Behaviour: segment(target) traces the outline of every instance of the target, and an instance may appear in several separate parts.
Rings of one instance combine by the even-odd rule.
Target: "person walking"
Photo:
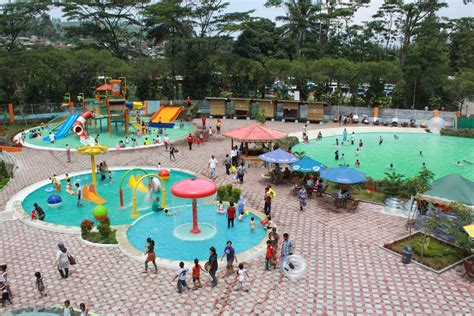
[[[300,207],[300,211],[303,211],[306,206],[308,197],[308,194],[306,189],[303,184],[299,189],[298,194],[298,198]]]
[[[230,169],[232,164],[231,157],[230,159],[229,154],[226,154],[226,158],[224,160],[224,165],[226,169],[226,174],[229,175],[230,175]]]
[[[194,139],[194,138],[190,132],[187,137],[187,141],[189,148],[189,150],[192,150],[192,146]]]
[[[71,163],[71,149],[69,144],[66,144],[66,149],[67,163]]]
[[[233,266],[234,260],[237,264],[237,257],[236,257],[234,248],[232,247],[232,243],[231,241],[227,241],[221,261],[223,261],[224,257],[226,257],[226,271],[224,275],[224,278],[228,275],[233,273],[234,271]]]
[[[266,216],[269,216],[271,213],[271,205],[272,197],[269,186],[265,188],[264,203],[264,212]]]
[[[234,227],[234,222],[236,210],[233,202],[230,202],[227,210],[228,228],[229,229],[231,225],[232,227],[233,229]]]
[[[211,158],[208,163],[209,164],[210,172],[210,177],[211,179],[215,179],[216,177],[216,170],[218,163],[218,161],[216,160],[214,155],[212,155]]]
[[[220,119],[217,119],[216,126],[217,134],[220,135],[220,134],[222,123]]]
[[[186,288],[189,292],[190,288],[186,282],[186,275],[189,270],[185,267],[184,262],[181,261],[179,264],[179,269],[178,269],[176,274],[172,281],[172,282],[178,278],[177,287],[177,292],[181,294],[182,293],[184,288]]]
[[[201,118],[202,124],[202,129],[205,130],[206,128],[206,116],[204,115],[203,114]]]
[[[63,243],[58,243],[57,248],[58,246],[58,250],[56,258],[55,263],[60,274],[62,278],[68,278],[69,276],[69,269],[70,263],[69,258],[69,254],[66,247],[65,247]]]
[[[176,161],[175,154],[176,150],[177,151],[173,144],[170,144],[169,153],[170,157],[170,161]]]
[[[238,151],[237,146],[234,146],[231,150],[230,154],[231,162],[232,165],[237,166],[238,164]]]
[[[239,166],[237,170],[237,178],[240,182],[240,184],[243,184],[244,178],[245,173],[247,173],[246,169],[244,165],[244,162],[242,162]]]
[[[145,268],[144,273],[147,273],[148,267],[148,263],[151,261],[155,269],[155,273],[157,273],[157,266],[155,260],[156,260],[156,256],[154,250],[155,242],[149,236],[146,241],[147,241],[147,244],[145,246],[145,253],[147,256],[147,257],[145,261]]]
[[[212,287],[215,287],[217,284],[217,280],[216,275],[218,267],[218,262],[217,255],[215,247],[210,247],[209,251],[210,253],[210,255],[207,264],[206,264],[209,268],[208,270],[210,275],[212,279]]]

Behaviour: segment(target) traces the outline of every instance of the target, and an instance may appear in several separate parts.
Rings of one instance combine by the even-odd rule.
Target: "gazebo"
[[[270,128],[260,123],[250,125],[246,126],[229,131],[223,134],[226,137],[231,138],[232,141],[231,146],[234,147],[234,140],[245,144],[244,147],[244,153],[247,158],[249,156],[248,151],[249,153],[248,143],[272,143],[287,136],[289,133],[278,130]]]
[[[463,204],[474,209],[474,183],[458,174],[451,174],[432,182],[430,190],[422,194],[418,194],[416,198],[419,200],[423,200],[433,204],[448,205],[455,202]]]

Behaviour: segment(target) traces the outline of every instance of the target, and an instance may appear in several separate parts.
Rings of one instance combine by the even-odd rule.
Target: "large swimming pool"
[[[227,228],[227,219],[225,214],[216,213],[216,205],[204,202],[198,205],[198,220],[201,234],[193,235],[189,231],[192,226],[192,205],[181,205],[171,209],[173,216],[167,216],[161,212],[148,214],[139,219],[127,230],[127,239],[137,250],[144,251],[145,240],[150,237],[156,241],[155,252],[158,257],[173,260],[180,260],[191,261],[197,258],[201,260],[208,259],[209,255],[209,248],[213,245],[221,257],[227,241],[231,240],[237,255],[258,245],[266,235],[266,231],[260,224],[260,218],[251,213],[245,215],[242,221],[236,220],[233,228]],[[258,224],[255,231],[250,230],[249,221],[253,216]]]
[[[415,176],[425,163],[427,168],[435,173],[435,179],[449,174],[458,173],[474,182],[474,139],[468,138],[453,137],[424,133],[397,133],[398,140],[394,138],[395,133],[355,133],[355,142],[352,146],[349,141],[342,142],[342,135],[338,136],[324,137],[324,129],[322,141],[312,140],[307,144],[301,143],[293,147],[292,151],[302,151],[310,157],[328,166],[333,167],[344,164],[354,167],[357,158],[360,162],[360,170],[367,175],[376,179],[384,179],[384,173],[388,171],[389,165],[393,164],[395,171],[407,177]],[[359,156],[356,156],[356,149],[361,138],[364,145]],[[336,138],[339,142],[339,160],[335,160]],[[348,128],[348,140],[353,132]],[[379,136],[383,137],[383,143],[379,145]],[[342,154],[345,155],[342,161]]]
[[[38,203],[42,207],[46,214],[45,221],[51,223],[70,226],[80,226],[81,222],[84,218],[93,219],[92,211],[96,204],[83,200],[83,206],[76,206],[77,196],[65,192],[66,184],[64,178],[61,182],[61,191],[57,193],[55,192],[48,192],[52,186],[51,184],[43,185],[27,195],[22,202],[22,206],[25,212],[30,215],[34,203]],[[112,170],[112,182],[110,183],[108,179],[101,181],[98,174],[96,188],[98,195],[106,200],[105,206],[107,207],[111,225],[119,225],[130,224],[135,220],[131,218],[132,208],[132,189],[128,186],[129,176],[140,175],[147,173],[156,173],[156,170],[151,169],[141,170],[135,170],[126,176],[123,185],[124,207],[120,207],[119,190],[120,181],[122,177],[129,169]],[[182,199],[173,199],[171,192],[171,186],[176,182],[188,178],[193,178],[194,176],[186,172],[175,170],[171,170],[170,177],[165,183],[168,204],[174,206],[190,202]],[[151,200],[158,196],[162,198],[161,193],[144,193],[137,190],[137,210],[140,216],[151,211]],[[70,177],[72,185],[77,182],[82,186],[91,184],[91,172]],[[53,194],[58,194],[62,200],[61,206],[55,208],[50,207],[47,202],[48,197]],[[147,184],[146,178],[143,183]]]

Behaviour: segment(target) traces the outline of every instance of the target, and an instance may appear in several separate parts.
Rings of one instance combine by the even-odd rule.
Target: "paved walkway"
[[[174,271],[160,270],[158,274],[142,274],[142,263],[129,258],[117,249],[110,250],[85,245],[75,236],[57,234],[32,228],[14,220],[1,221],[0,263],[7,262],[14,298],[14,308],[49,307],[69,299],[75,305],[86,301],[91,310],[101,313],[134,314],[163,313],[189,314],[194,313],[241,313],[282,314],[286,313],[347,314],[432,314],[447,315],[470,314],[474,309],[474,284],[460,277],[464,270],[460,266],[440,276],[412,264],[402,265],[399,258],[381,249],[381,245],[405,234],[405,219],[382,214],[377,205],[363,204],[355,214],[336,213],[328,211],[329,199],[311,199],[305,212],[299,212],[296,198],[289,193],[290,186],[278,186],[273,211],[280,233],[288,232],[296,246],[296,251],[307,258],[308,270],[304,279],[293,281],[282,277],[278,271],[265,272],[263,258],[248,263],[251,291],[247,293],[234,291],[233,278],[222,279],[223,268],[219,272],[220,285],[213,289],[207,286],[197,291],[181,294],[175,292]],[[177,167],[208,175],[207,162],[213,153],[221,161],[230,148],[230,140],[216,137],[212,141],[190,151],[180,144],[176,163],[170,163],[164,148],[146,149],[133,152],[113,152],[103,156],[110,166],[137,165],[155,166],[159,161],[166,167]],[[14,154],[19,164],[19,169],[10,185],[0,193],[0,202],[2,210],[11,195],[26,186],[52,175],[88,169],[89,158],[73,155],[73,163],[65,164],[65,153],[26,149],[22,153]],[[253,168],[245,178],[245,182],[241,187],[247,202],[252,208],[261,208],[265,181],[261,177],[262,169]],[[53,265],[56,249],[56,243],[63,241],[76,258],[79,264],[73,268],[71,278],[62,281]],[[46,298],[38,299],[33,276],[35,271],[43,272],[48,294]],[[268,122],[269,126],[292,132],[300,132],[303,124]],[[228,129],[250,123],[246,121],[225,120],[223,128]],[[218,184],[233,181],[225,174],[222,164],[218,169]],[[220,255],[225,245],[216,245]],[[207,283],[209,278],[206,274],[203,278]]]

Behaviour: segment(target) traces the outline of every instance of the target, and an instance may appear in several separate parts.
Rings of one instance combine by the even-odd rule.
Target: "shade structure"
[[[259,158],[264,161],[274,163],[278,163],[289,164],[295,162],[299,160],[297,157],[290,153],[280,148],[276,149],[276,150],[259,155]]]
[[[447,204],[457,202],[469,206],[474,206],[474,183],[458,174],[452,174],[441,178],[432,182],[431,189],[424,193],[417,195],[417,198],[425,200],[432,203],[443,204]]]
[[[96,88],[96,91],[104,91],[111,90],[111,85],[107,84],[103,84],[105,85],[102,85]]]
[[[320,177],[331,182],[342,184],[353,184],[362,182],[366,181],[366,175],[361,172],[346,166],[342,166],[340,167],[332,168],[321,171]]]
[[[172,195],[183,198],[189,198],[194,199],[207,197],[213,195],[217,191],[217,187],[215,183],[207,179],[201,178],[193,178],[189,179],[182,180],[174,184],[171,189]]]
[[[226,137],[231,138],[237,141],[244,142],[271,142],[276,141],[287,136],[288,133],[278,130],[269,128],[263,124],[257,123],[232,130],[222,134]]]
[[[324,169],[325,169],[325,166],[321,163],[312,159],[309,157],[305,156],[305,157],[298,161],[291,164],[290,168],[294,171],[306,173],[313,172],[319,172]]]
[[[209,180],[201,178],[194,178],[190,179],[186,179],[178,182],[172,186],[171,190],[172,194],[178,197],[185,198],[192,198],[193,227],[190,232],[194,234],[198,234],[202,231],[198,228],[197,203],[196,198],[202,198],[207,197],[213,195],[217,191],[217,187],[215,183]]]

